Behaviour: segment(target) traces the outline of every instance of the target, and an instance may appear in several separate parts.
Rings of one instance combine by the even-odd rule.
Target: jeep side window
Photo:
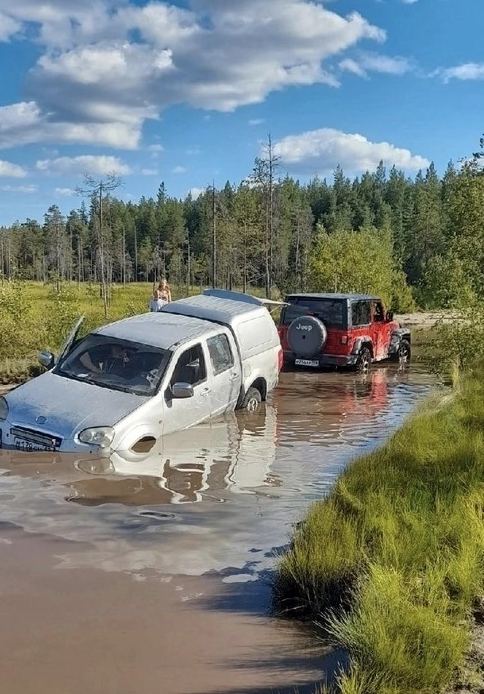
[[[179,358],[169,385],[180,382],[187,383],[194,387],[206,379],[206,367],[203,353],[202,346],[198,344],[185,351]]]
[[[383,322],[384,318],[383,305],[379,302],[375,302],[373,306],[374,306],[374,321],[377,322]]]
[[[353,327],[368,325],[371,323],[371,316],[370,303],[367,301],[358,301],[353,303],[351,307],[352,323]]]
[[[221,334],[208,339],[207,343],[214,375],[217,375],[231,368],[234,364],[234,359],[227,336],[225,334]]]

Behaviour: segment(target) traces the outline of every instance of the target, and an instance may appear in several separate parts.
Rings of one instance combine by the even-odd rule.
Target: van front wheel
[[[259,408],[261,404],[262,399],[261,394],[257,388],[250,387],[247,392],[242,402],[241,409],[245,410],[249,412],[256,412]]]

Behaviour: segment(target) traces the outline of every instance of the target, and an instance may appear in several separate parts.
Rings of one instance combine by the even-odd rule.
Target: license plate
[[[15,438],[14,441],[14,445],[17,450],[26,451],[30,452],[33,451],[54,451],[56,447],[52,446],[46,446],[23,439]]]
[[[295,359],[295,365],[300,366],[319,367],[319,360],[315,359],[302,359],[299,358]]]

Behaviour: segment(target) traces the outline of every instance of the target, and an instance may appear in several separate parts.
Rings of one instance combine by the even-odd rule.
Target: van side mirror
[[[183,399],[190,398],[194,396],[194,391],[192,385],[184,382],[176,382],[171,387],[171,391],[173,398],[179,399]]]
[[[55,357],[53,353],[46,351],[42,351],[38,353],[38,360],[40,364],[49,370],[54,366],[55,362]]]
[[[386,321],[389,322],[393,320],[394,318],[394,312],[392,311],[387,311],[386,316]]]

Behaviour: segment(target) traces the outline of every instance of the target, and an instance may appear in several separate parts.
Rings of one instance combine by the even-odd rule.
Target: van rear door
[[[230,332],[225,330],[207,339],[207,344],[210,360],[209,367],[212,371],[211,410],[212,416],[228,411],[234,410],[240,395],[241,387],[241,367],[235,342]]]

